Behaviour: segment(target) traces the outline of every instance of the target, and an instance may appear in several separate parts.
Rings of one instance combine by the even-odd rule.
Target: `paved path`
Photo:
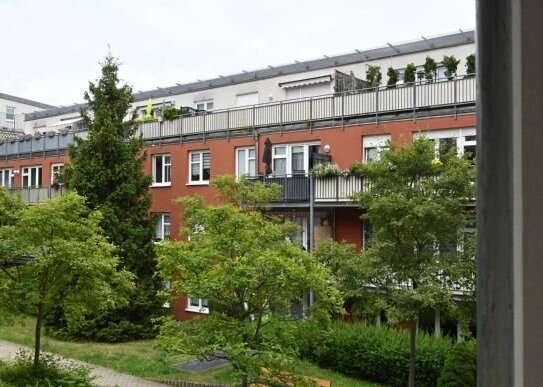
[[[70,359],[65,359],[68,361],[87,366],[92,369],[91,375],[95,377],[94,382],[97,386],[112,387],[118,386],[121,387],[162,387],[166,385],[149,381],[126,374],[121,373],[111,369],[101,367]],[[29,349],[10,342],[0,340],[0,359],[8,360],[14,358],[18,350],[22,348]]]

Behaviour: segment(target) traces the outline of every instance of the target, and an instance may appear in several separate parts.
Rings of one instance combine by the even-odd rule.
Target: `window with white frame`
[[[31,167],[23,167],[22,178],[22,188],[39,188],[42,183],[42,166],[33,166]]]
[[[56,163],[51,165],[51,179],[50,183],[53,184],[63,184],[63,180],[62,175],[64,168],[64,164],[62,163]]]
[[[240,148],[236,149],[236,177],[240,178],[245,175],[252,177],[256,175],[256,154],[255,147],[248,147],[244,148]]]
[[[193,297],[189,297],[187,301],[187,306],[186,310],[192,312],[202,313],[207,314],[209,313],[209,309],[208,300],[206,299],[199,298]]]
[[[390,140],[390,135],[376,135],[374,136],[364,136],[363,141],[363,158],[364,162],[367,162],[380,160],[382,152],[388,149],[389,146],[388,143]]]
[[[189,183],[200,184],[205,184],[209,183],[210,178],[211,174],[211,156],[209,151],[199,151],[195,152],[189,152]]]
[[[213,100],[206,100],[202,101],[199,101],[195,102],[195,106],[197,110],[210,111],[212,111],[214,108],[214,104]]]
[[[6,118],[5,116],[6,121],[12,121],[12,123],[15,119],[15,113],[16,109],[15,107],[11,107],[7,106],[6,109]]]
[[[170,213],[156,213],[155,216],[157,221],[155,228],[155,241],[159,241],[166,240],[170,238],[171,222],[171,217]]]
[[[320,147],[319,143],[311,143],[307,144],[286,144],[273,146],[272,157],[272,170],[274,175],[281,176],[293,174],[307,174],[313,166],[313,154],[319,153]]]
[[[153,175],[153,185],[156,186],[164,185],[167,186],[171,185],[171,154],[160,154],[158,155],[153,155],[152,161]]]
[[[14,175],[13,170],[14,169],[8,168],[6,169],[0,169],[0,187],[11,188],[13,184]]]
[[[473,159],[475,157],[476,147],[476,135],[475,128],[462,128],[458,129],[437,130],[414,134],[414,138],[421,136],[425,136],[429,139],[434,140],[436,156],[443,154],[451,149],[456,149],[459,156],[464,156],[464,154]]]

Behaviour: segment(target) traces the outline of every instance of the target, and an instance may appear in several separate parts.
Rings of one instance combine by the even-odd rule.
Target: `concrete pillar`
[[[457,342],[460,342],[464,341],[463,332],[463,330],[461,322],[457,322]]]
[[[440,337],[441,335],[441,313],[440,309],[436,309],[435,312],[435,316],[434,333],[436,337]]]
[[[381,326],[381,313],[380,313],[376,316],[375,321],[376,326]]]
[[[508,386],[539,386],[543,378],[543,336],[540,325],[543,320],[543,183],[542,175],[543,157],[543,52],[541,48],[543,0],[477,0],[478,142],[477,158],[478,170],[477,224],[478,230],[478,385],[495,387]]]

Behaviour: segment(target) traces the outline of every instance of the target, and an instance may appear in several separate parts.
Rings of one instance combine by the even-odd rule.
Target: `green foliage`
[[[436,78],[437,72],[437,64],[434,59],[429,56],[425,57],[425,62],[423,66],[426,80],[428,82],[434,82],[432,81]]]
[[[292,224],[283,224],[265,217],[259,211],[246,211],[232,204],[228,204],[214,207],[206,205],[201,198],[187,197],[181,201],[184,207],[184,221],[190,242],[166,242],[160,246],[160,268],[162,277],[171,282],[180,293],[209,300],[209,317],[183,322],[167,321],[161,330],[160,340],[162,348],[171,353],[186,353],[208,358],[224,353],[230,360],[235,370],[244,382],[255,379],[261,366],[273,369],[287,367],[296,353],[295,334],[300,317],[291,315],[292,302],[301,302],[304,291],[312,289],[317,301],[310,311],[317,321],[328,321],[330,312],[340,312],[341,299],[327,271],[310,255],[287,240],[297,228]]]
[[[337,164],[328,162],[322,162],[315,165],[311,171],[311,174],[316,177],[320,177],[322,178],[327,177],[340,176],[343,172]]]
[[[381,83],[382,75],[380,70],[380,66],[368,66],[367,70],[366,71],[366,81],[367,85],[365,85],[369,88],[374,88],[379,87]]]
[[[281,185],[277,184],[265,184],[261,182],[252,180],[247,176],[243,176],[239,179],[232,175],[223,175],[211,180],[211,186],[217,189],[219,193],[219,199],[227,203],[241,207],[260,209],[264,209],[268,208],[270,202],[281,197],[282,189]]]
[[[396,87],[396,83],[398,82],[398,71],[391,67],[389,67],[387,71],[388,80],[387,81],[387,87],[393,88]]]
[[[154,223],[149,214],[152,199],[148,189],[151,183],[151,177],[144,175],[144,164],[147,154],[141,150],[143,139],[135,137],[137,126],[135,118],[125,120],[133,103],[132,90],[128,85],[119,86],[117,60],[108,55],[102,65],[102,77],[95,83],[89,82],[89,91],[84,94],[89,108],[81,111],[85,127],[89,130],[88,139],[75,138],[75,144],[69,146],[70,163],[66,166],[65,171],[68,186],[87,198],[87,203],[92,209],[100,208],[103,217],[100,224],[112,242],[118,246],[122,267],[135,274],[137,290],[127,307],[98,315],[89,315],[88,320],[94,321],[95,329],[90,329],[85,332],[97,332],[110,326],[124,325],[123,321],[128,321],[137,327],[136,332],[146,331],[152,336],[154,331],[151,320],[162,314],[162,300],[156,295],[161,286],[159,279],[154,276],[156,269],[156,261],[153,242],[154,230]],[[78,337],[83,333],[79,330],[72,330],[64,324],[62,311],[57,311],[58,318],[50,317],[51,328],[62,329],[65,333]],[[129,334],[122,339],[132,338]]]
[[[458,64],[461,62],[452,55],[450,56],[444,56],[442,62],[443,64],[447,70],[447,72],[446,76],[447,76],[449,80],[451,80],[456,76],[457,72]]]
[[[476,72],[476,59],[475,54],[471,54],[466,57],[466,74],[469,76],[474,76],[474,75]]]
[[[38,366],[34,366],[31,353],[25,352],[19,352],[13,362],[4,363],[0,363],[0,387],[3,381],[14,387],[25,387],[29,386],[38,387],[70,387],[74,386],[81,387],[93,387],[90,371],[87,367],[67,363],[56,359],[51,355],[43,355],[41,360]]]
[[[407,332],[393,330],[388,328],[359,324],[349,324],[337,322],[324,335],[309,329],[307,333],[313,337],[301,342],[310,344],[307,348],[301,349],[301,353],[308,359],[323,367],[338,371],[352,377],[393,386],[405,386],[409,370],[409,356],[408,343],[409,337]],[[439,377],[446,357],[451,347],[450,341],[446,338],[437,338],[424,334],[417,336],[417,345],[418,349],[416,382],[418,386],[436,386]]]
[[[442,372],[437,385],[440,387],[468,387],[477,385],[477,345],[475,340],[468,340],[470,341],[460,342],[455,345],[447,356]]]
[[[416,68],[414,64],[412,63],[411,63],[407,65],[404,74],[404,82],[407,83],[414,83],[416,79]]]
[[[363,172],[364,164],[362,161],[357,160],[355,161],[354,161],[348,169],[350,174],[357,176],[362,176]]]

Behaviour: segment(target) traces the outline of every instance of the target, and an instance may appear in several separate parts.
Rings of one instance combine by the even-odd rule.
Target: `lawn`
[[[63,356],[114,369],[126,373],[149,379],[165,379],[198,381],[203,382],[230,383],[237,381],[230,366],[226,366],[200,373],[192,373],[174,369],[172,365],[184,361],[190,357],[165,358],[154,348],[155,340],[146,340],[115,344],[88,342],[69,342],[57,340],[43,335],[42,340],[42,350],[63,355]],[[320,368],[307,362],[300,361],[296,365],[296,371],[301,374],[331,380],[334,387],[368,387],[377,385],[349,378],[338,373]],[[12,326],[0,326],[0,339],[24,345],[29,347],[33,345],[34,325],[34,320],[29,318]]]

